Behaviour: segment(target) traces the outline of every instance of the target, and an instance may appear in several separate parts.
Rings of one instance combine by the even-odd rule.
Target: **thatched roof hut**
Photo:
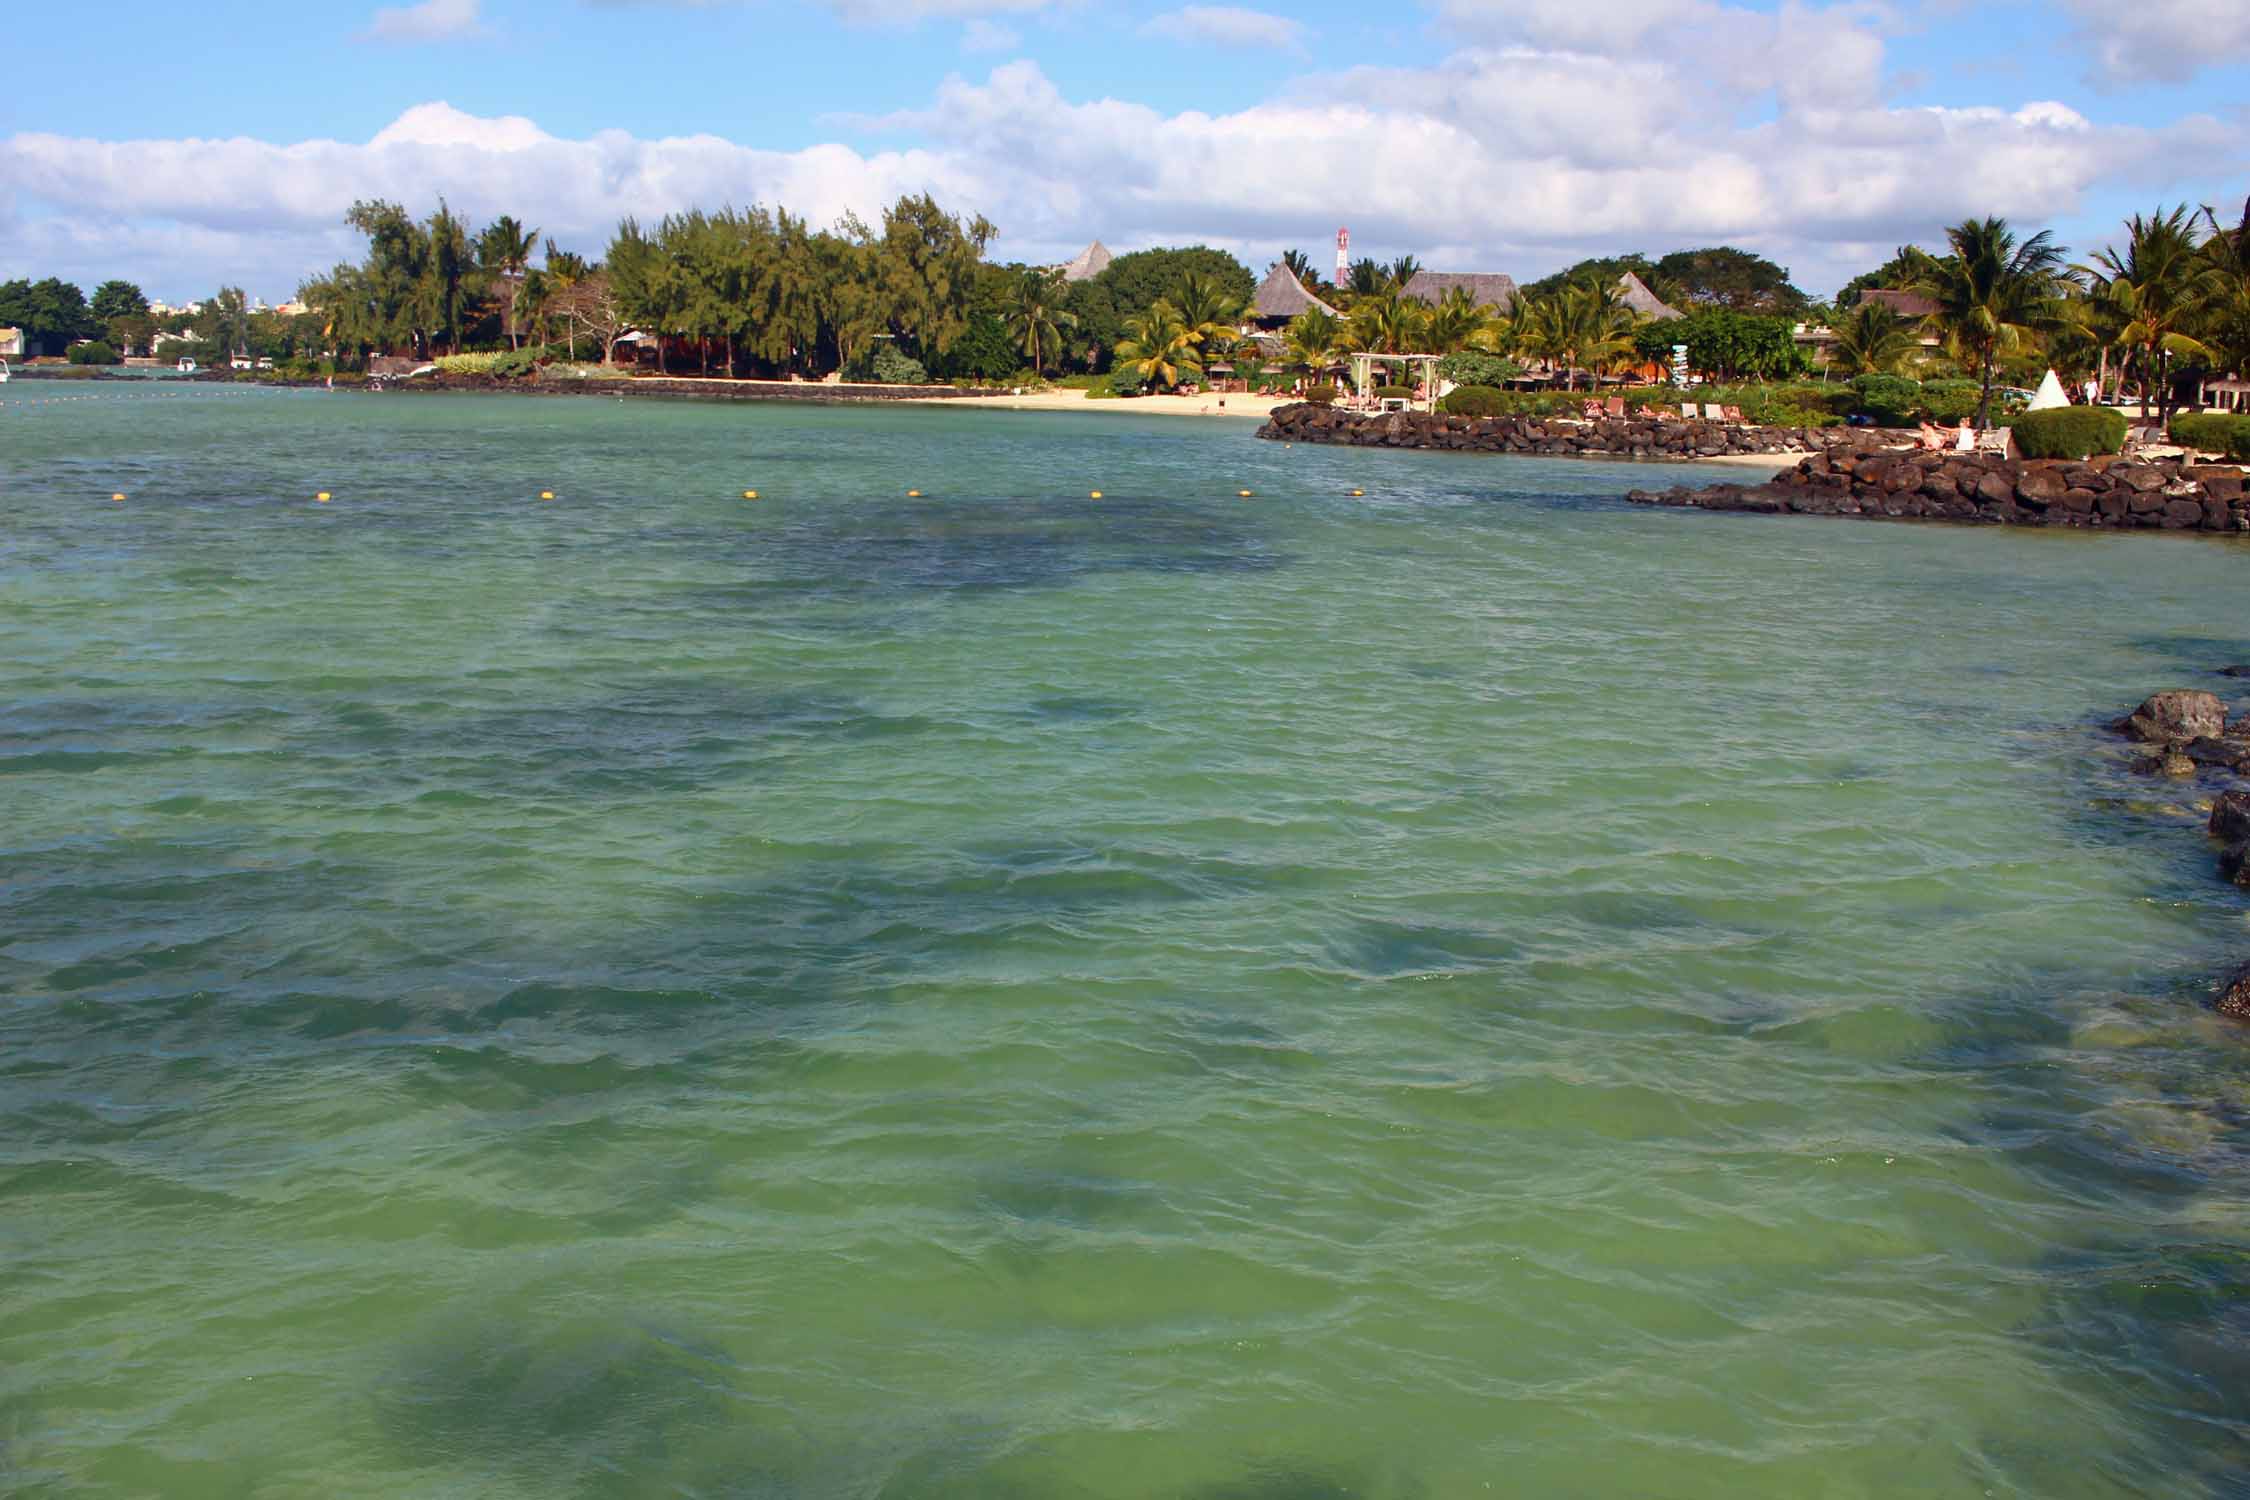
[[[1621,301],[1637,315],[1659,321],[1677,320],[1685,315],[1663,302],[1635,274],[1628,271],[1621,276],[1617,288]]]
[[[1509,275],[1497,273],[1451,273],[1424,270],[1416,273],[1403,290],[1406,296],[1418,298],[1435,306],[1457,287],[1467,288],[1480,308],[1499,315],[1509,314],[1518,295],[1517,285]]]
[[[1097,239],[1074,259],[1061,268],[1062,276],[1065,282],[1080,282],[1090,280],[1099,275],[1111,264],[1113,257],[1111,252]]]
[[[1284,263],[1276,263],[1253,295],[1250,309],[1252,318],[1262,324],[1286,323],[1306,311],[1315,309],[1336,317],[1343,316],[1338,310],[1310,293]]]
[[[1867,289],[1860,293],[1859,301],[1862,305],[1872,302],[1887,305],[1901,318],[1910,319],[1923,318],[1937,311],[1937,304],[1929,298],[1907,290]]]

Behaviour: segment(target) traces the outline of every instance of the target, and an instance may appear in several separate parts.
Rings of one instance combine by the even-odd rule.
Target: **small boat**
[[[6,384],[11,378],[10,368],[5,358],[0,358],[0,384]]]
[[[198,368],[196,361],[191,357],[184,356],[178,359],[176,367],[181,374],[195,374]]]

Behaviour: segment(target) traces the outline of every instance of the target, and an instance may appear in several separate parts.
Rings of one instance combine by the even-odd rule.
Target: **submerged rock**
[[[2140,757],[2134,761],[2131,768],[2137,774],[2152,776],[2191,777],[2197,773],[2197,763],[2183,755],[2167,750]]]
[[[2212,836],[2227,844],[2234,844],[2250,841],[2250,793],[2230,791],[2222,794],[2215,800],[2208,827]]]
[[[2226,705],[2215,694],[2198,690],[2168,690],[2154,694],[2115,727],[2121,733],[2142,743],[2163,744],[2224,736],[2226,729]]]
[[[2239,1019],[2250,1020],[2250,966],[2246,966],[2228,981],[2224,981],[2215,1007],[2220,1014]]]

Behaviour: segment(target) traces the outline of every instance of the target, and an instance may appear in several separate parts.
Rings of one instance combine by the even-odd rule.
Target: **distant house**
[[[21,360],[25,358],[26,340],[20,328],[12,327],[0,327],[0,357],[12,360]]]
[[[1418,271],[1404,287],[1404,294],[1437,306],[1456,288],[1465,288],[1474,297],[1476,306],[1490,313],[1503,316],[1510,312],[1519,294],[1517,286],[1511,276],[1498,273],[1456,273],[1454,272]]]
[[[1333,317],[1342,317],[1339,310],[1311,294],[1285,264],[1276,262],[1252,297],[1249,320],[1265,328],[1275,328],[1286,324],[1304,312],[1316,309]]]
[[[1073,283],[1091,280],[1106,270],[1113,260],[1112,253],[1097,239],[1070,262],[1059,268],[1065,282]]]

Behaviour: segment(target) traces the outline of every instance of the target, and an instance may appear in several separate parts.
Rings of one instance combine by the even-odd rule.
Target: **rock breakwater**
[[[1749,426],[1683,419],[1611,418],[1592,421],[1514,417],[1481,418],[1412,412],[1371,415],[1306,403],[1277,407],[1256,435],[1267,440],[1360,446],[1476,452],[1689,461],[1739,454],[1776,455],[1865,450],[1877,440],[1865,430]]]
[[[2009,459],[1991,455],[1884,450],[1816,453],[1767,483],[1628,492],[1635,503],[1740,512],[1951,521],[1960,523],[2240,533],[2250,531],[2243,470],[2232,466],[2103,458],[2087,462]]]

